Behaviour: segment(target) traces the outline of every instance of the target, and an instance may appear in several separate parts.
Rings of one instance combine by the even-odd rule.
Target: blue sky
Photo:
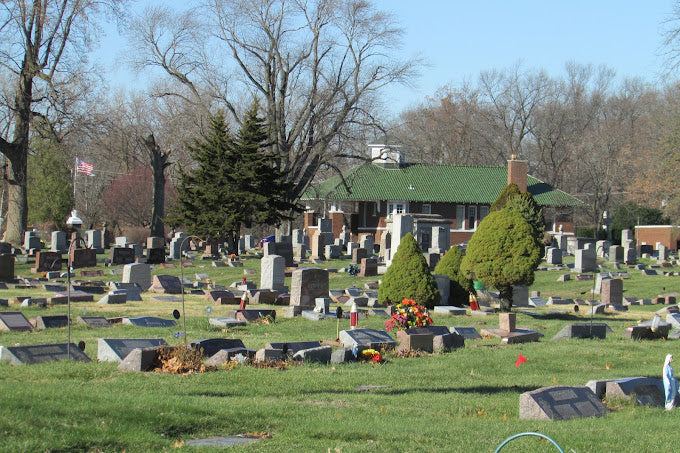
[[[464,81],[475,82],[481,71],[510,68],[519,61],[526,70],[543,69],[553,76],[563,76],[565,62],[572,61],[581,64],[603,65],[615,70],[619,81],[627,77],[640,77],[651,83],[660,83],[664,65],[661,44],[663,23],[673,11],[673,0],[507,0],[376,0],[375,4],[381,9],[392,13],[405,30],[403,54],[407,56],[420,55],[428,65],[421,72],[421,77],[414,81],[415,87],[395,87],[385,92],[390,110],[396,114],[404,108],[416,105],[445,85],[458,86]],[[102,52],[107,55],[120,44],[114,32],[110,31]],[[191,1],[164,0],[170,3],[186,5]],[[117,64],[107,57],[112,73]],[[159,2],[148,0],[139,2],[138,6]],[[118,73],[119,80],[133,80],[122,75]]]

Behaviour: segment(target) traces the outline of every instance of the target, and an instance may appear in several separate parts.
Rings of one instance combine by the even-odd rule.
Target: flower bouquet
[[[377,363],[379,364],[384,362],[383,358],[379,352],[373,349],[366,349],[362,351],[361,350],[360,356],[365,360],[371,361],[373,363]]]
[[[433,323],[432,319],[429,315],[427,310],[424,306],[416,304],[415,301],[408,299],[403,299],[401,303],[396,305],[395,312],[388,321],[385,322],[386,331],[391,331],[392,327],[398,330],[407,329],[413,327],[420,327],[430,325]]]

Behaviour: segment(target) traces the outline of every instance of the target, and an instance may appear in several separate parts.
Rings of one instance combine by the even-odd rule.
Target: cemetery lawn
[[[545,334],[537,344],[501,345],[499,339],[466,340],[465,347],[451,352],[401,358],[386,352],[386,364],[361,363],[326,365],[291,362],[281,368],[258,368],[240,365],[188,376],[153,373],[120,373],[115,363],[60,362],[20,366],[0,363],[0,451],[128,451],[193,450],[183,443],[190,439],[245,434],[265,436],[249,445],[204,449],[198,451],[300,452],[358,452],[367,451],[422,452],[493,452],[505,439],[517,433],[531,431],[548,435],[566,451],[587,452],[635,451],[677,451],[677,433],[680,411],[636,406],[626,400],[605,401],[611,410],[605,417],[552,422],[519,420],[519,394],[550,385],[584,385],[588,380],[643,376],[659,378],[666,353],[679,355],[677,340],[635,341],[622,338],[626,327],[651,318],[660,305],[630,307],[628,312],[593,316],[594,322],[606,322],[613,330],[605,340],[550,340],[566,323],[590,321],[589,316],[571,311],[572,305],[530,309],[545,314],[553,307],[569,311],[558,316],[536,318],[518,312],[516,324]],[[205,338],[240,338],[250,349],[259,349],[269,342],[336,339],[336,320],[312,321],[279,317],[273,324],[254,324],[222,330],[208,326],[205,311],[208,302],[203,296],[187,295],[185,310],[188,342]],[[71,333],[72,342],[85,341],[87,356],[97,358],[97,338],[163,338],[171,344],[184,344],[172,334],[184,330],[181,319],[176,329],[144,328],[117,325],[111,329],[92,329],[73,323]],[[72,319],[83,314],[109,317],[147,315],[171,318],[172,309],[182,310],[181,302],[153,301],[147,293],[143,302],[104,306],[91,302],[72,303]],[[624,295],[645,298],[680,290],[680,277],[646,276],[631,268],[631,278],[624,280]],[[560,271],[538,272],[533,289],[540,289],[542,295],[589,299],[593,281],[556,282]],[[0,344],[7,346],[66,342],[67,328],[29,332],[0,332]],[[215,283],[226,285],[243,277],[243,268],[218,268],[196,261],[195,268],[184,269],[184,276],[207,272]],[[433,316],[435,324],[449,326],[498,327],[498,316]],[[550,443],[526,436],[507,445],[502,452],[556,452]],[[12,303],[0,311],[21,311],[28,317],[67,313],[67,306],[22,308]],[[331,273],[330,288],[338,289],[372,280]],[[385,318],[361,318],[360,327],[382,329]],[[212,305],[212,316],[225,316],[234,306]],[[10,299],[27,291],[3,290],[0,297]],[[259,270],[258,259],[244,259],[245,267]],[[156,269],[154,273],[180,275],[180,269]],[[29,291],[33,297],[46,297],[47,293],[38,288]],[[514,366],[520,353],[528,360],[520,366]],[[30,276],[29,272],[18,264],[16,274]],[[345,268],[347,260],[326,264]],[[340,320],[340,329],[349,328],[349,320]],[[106,280],[121,280],[107,271]],[[246,277],[259,283],[259,274]],[[362,391],[361,386],[377,386]]]

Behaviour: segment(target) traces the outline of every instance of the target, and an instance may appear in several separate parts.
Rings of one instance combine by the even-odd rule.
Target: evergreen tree
[[[234,142],[226,124],[223,114],[219,113],[210,120],[208,135],[201,140],[196,139],[192,144],[187,146],[193,165],[188,168],[179,167],[178,196],[175,207],[169,214],[167,224],[174,226],[185,226],[186,232],[211,242],[222,242],[236,229],[240,219],[238,213],[245,208],[243,202],[232,195],[232,188],[228,182],[228,176],[231,170],[229,163],[232,158]]]
[[[37,138],[32,145],[32,151],[28,159],[27,195],[29,208],[28,215],[28,223],[53,223],[58,229],[63,229],[70,212],[74,205],[72,180],[69,166],[65,164],[64,160],[57,152],[57,144]]]
[[[495,201],[491,204],[490,209],[491,212],[500,210],[504,208],[509,200],[521,194],[521,192],[516,184],[513,183],[506,186],[499,195]]]
[[[411,233],[407,233],[402,239],[390,265],[383,277],[379,290],[378,300],[382,303],[393,304],[399,303],[405,298],[413,300],[417,303],[425,306],[430,309],[439,303],[441,299],[436,282],[430,270],[417,242]]]
[[[515,210],[527,221],[532,228],[534,233],[534,236],[539,243],[542,243],[545,230],[545,223],[541,207],[536,203],[530,192],[524,192],[508,200],[506,204],[506,209]]]
[[[283,197],[288,187],[284,182],[284,175],[277,168],[274,156],[268,149],[269,132],[264,121],[257,114],[259,107],[256,101],[248,111],[235,138],[230,134],[223,115],[219,114],[211,119],[209,135],[201,141],[197,140],[188,148],[195,165],[187,170],[180,167],[177,204],[167,220],[169,224],[175,226],[185,225],[188,233],[215,242],[227,242],[228,253],[238,253],[238,241],[242,224],[248,228],[255,224],[277,225],[288,217],[288,213],[302,210],[299,205],[285,202]]]
[[[493,286],[500,292],[501,308],[507,312],[512,308],[512,290],[514,285],[531,285],[534,280],[534,273],[541,260],[541,248],[534,236],[533,227],[515,210],[503,209],[491,213],[486,217],[468,243],[465,255],[461,264],[461,271],[467,275],[483,282],[487,287]]]
[[[454,305],[461,306],[468,302],[469,293],[473,292],[473,280],[460,271],[460,265],[463,259],[463,254],[456,246],[452,246],[446,253],[438,263],[435,268],[435,274],[445,275],[450,278],[450,297]]]

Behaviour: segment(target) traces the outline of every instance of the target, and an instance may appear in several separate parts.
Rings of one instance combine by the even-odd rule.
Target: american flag
[[[92,176],[93,175],[92,170],[93,172],[93,165],[82,160],[78,158],[76,158],[76,169],[77,173],[80,173]]]

